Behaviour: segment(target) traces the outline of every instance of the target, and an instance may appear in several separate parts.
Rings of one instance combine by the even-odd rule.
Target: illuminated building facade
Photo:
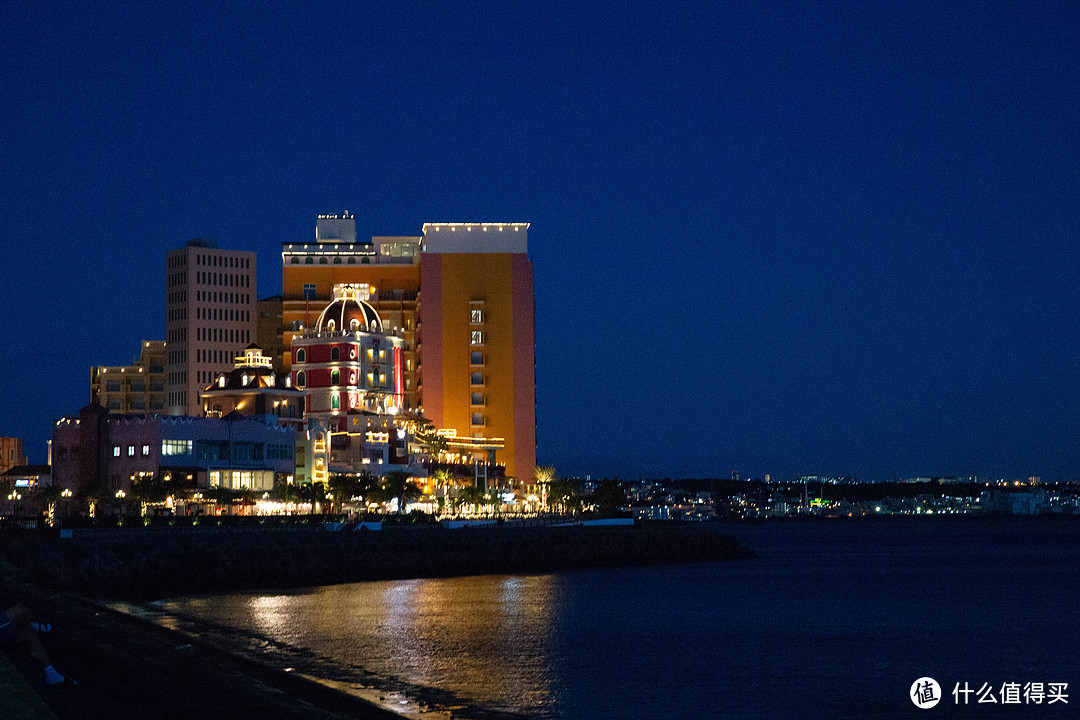
[[[166,405],[166,343],[162,341],[142,341],[140,355],[128,366],[95,366],[90,369],[90,400],[95,400],[111,413],[137,413],[141,412],[164,413]]]
[[[255,340],[258,317],[256,271],[256,256],[254,252],[218,249],[216,241],[198,239],[166,254],[166,393],[166,412],[175,415],[197,415],[201,413],[199,392],[218,376],[233,369],[233,359],[246,346]]]
[[[291,340],[292,385],[306,392],[305,418],[334,430],[348,429],[347,416],[364,414],[395,415],[402,411],[404,394],[403,381],[403,338],[385,330],[379,315],[368,301],[370,290],[366,285],[343,284],[334,286],[334,298],[321,312],[313,325]]]
[[[483,449],[461,453],[463,457],[488,458],[487,444],[499,445],[507,474],[517,477],[519,484],[531,481],[535,462],[535,339],[532,265],[527,256],[527,223],[428,223],[421,237],[373,237],[370,242],[357,242],[353,214],[319,216],[314,243],[285,243],[282,250],[284,347],[317,321],[336,283],[364,284],[376,288],[368,299],[388,328],[395,328],[402,339],[403,411],[419,412],[468,448],[475,444]]]
[[[373,237],[370,241],[356,242],[355,216],[347,212],[340,215],[322,215],[317,218],[315,243],[282,243],[283,291],[282,305],[283,347],[289,349],[292,339],[313,326],[328,303],[332,302],[334,286],[342,284],[365,285],[371,288],[367,302],[377,311],[385,328],[394,330],[402,339],[403,408],[410,412],[418,407],[419,364],[415,338],[418,316],[419,269],[418,260],[421,237]],[[282,366],[291,368],[291,357],[285,355]]]
[[[535,332],[532,265],[527,255],[527,223],[425,223],[420,262],[421,289],[422,405],[424,414],[436,427],[454,430],[457,438],[500,438],[505,449],[500,453],[508,476],[515,477],[519,487],[531,483],[535,464]]]
[[[372,471],[385,470],[387,465],[408,465],[408,434],[403,423],[396,425],[393,418],[402,414],[404,406],[404,340],[399,333],[387,332],[378,313],[370,303],[372,287],[361,284],[338,284],[333,287],[333,299],[301,333],[291,338],[290,360],[292,384],[306,393],[304,416],[308,424],[297,455],[297,482],[326,482],[333,461],[343,470],[362,470],[364,465],[373,465]]]
[[[170,483],[170,489],[217,487],[269,491],[276,480],[283,481],[293,474],[295,431],[291,428],[235,413],[219,418],[146,415],[111,415],[93,402],[76,416],[64,417],[54,425],[52,435],[53,483],[76,492],[83,489],[95,489],[108,494],[120,490],[129,491],[133,481],[142,477],[155,477]]]
[[[263,353],[257,345],[251,344],[235,358],[233,370],[218,376],[211,385],[200,392],[203,414],[208,417],[221,417],[232,412],[238,412],[246,416],[257,416],[299,430],[303,427],[304,392],[293,387],[289,373],[279,373],[273,369],[271,358]]]

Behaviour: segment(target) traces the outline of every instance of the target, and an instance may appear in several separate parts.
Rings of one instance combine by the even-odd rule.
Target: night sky
[[[869,480],[972,473],[1066,481],[1080,477],[1080,4],[1070,3],[759,3],[439,2],[385,3],[166,3],[98,4],[9,2],[0,5],[0,213],[5,382],[0,386],[0,435],[23,437],[31,462],[44,462],[51,422],[87,404],[89,366],[129,364],[143,339],[164,339],[164,255],[193,237],[215,237],[224,248],[258,251],[260,297],[281,291],[280,243],[312,241],[318,213],[355,212],[358,236],[419,234],[423,222],[529,222],[537,308],[538,460],[565,473],[630,477],[853,475]]]

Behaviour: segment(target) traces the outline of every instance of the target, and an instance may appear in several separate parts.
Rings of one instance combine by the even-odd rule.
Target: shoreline
[[[55,627],[42,639],[57,668],[80,681],[75,688],[47,688],[25,658],[19,668],[60,720],[93,717],[140,720],[148,717],[223,720],[256,715],[291,720],[438,718],[462,717],[455,710],[474,720],[512,720],[523,716],[479,707],[436,688],[419,688],[397,683],[412,712],[403,714],[386,708],[397,699],[393,682],[367,688],[287,671],[182,628],[175,620],[158,622],[141,612],[121,612],[124,602],[142,603],[166,597],[251,591],[274,591],[362,581],[500,574],[538,574],[597,567],[655,565],[753,558],[754,552],[715,527],[676,526],[493,528],[336,533],[317,530],[193,532],[129,530],[71,538],[24,536],[0,549],[0,605],[24,604]]]

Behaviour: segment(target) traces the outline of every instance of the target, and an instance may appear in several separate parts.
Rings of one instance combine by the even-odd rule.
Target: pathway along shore
[[[180,595],[257,590],[278,590],[356,581],[492,574],[531,574],[592,567],[650,565],[751,558],[754,552],[708,526],[660,525],[627,527],[576,527],[444,529],[399,529],[381,532],[327,532],[315,529],[122,529],[90,532],[68,539],[32,534],[6,536],[0,550],[0,605],[22,602],[53,622],[55,629],[44,639],[56,665],[81,680],[77,688],[45,689],[27,658],[12,657],[60,719],[92,717],[126,718],[232,718],[253,716],[318,720],[337,718],[387,719],[398,717],[362,700],[217,649],[137,618],[107,610],[80,597],[142,601]]]

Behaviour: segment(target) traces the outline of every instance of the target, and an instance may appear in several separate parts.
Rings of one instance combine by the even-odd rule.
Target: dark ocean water
[[[829,522],[731,526],[730,533],[756,549],[761,557],[754,561],[570,572],[543,576],[491,576],[327,586],[282,594],[181,598],[157,604],[168,622],[184,623],[240,651],[338,683],[380,687],[388,703],[415,710],[418,699],[455,708],[464,717],[508,715],[543,718],[743,718],[1080,717],[1080,522],[1064,518],[986,520],[910,518],[867,522]],[[1068,683],[1069,703],[1001,705],[1000,688],[1006,682]],[[912,682],[926,675],[938,680],[944,697],[937,707],[921,711],[908,699]],[[1000,703],[956,706],[951,690],[965,681],[975,691],[988,682]]]

